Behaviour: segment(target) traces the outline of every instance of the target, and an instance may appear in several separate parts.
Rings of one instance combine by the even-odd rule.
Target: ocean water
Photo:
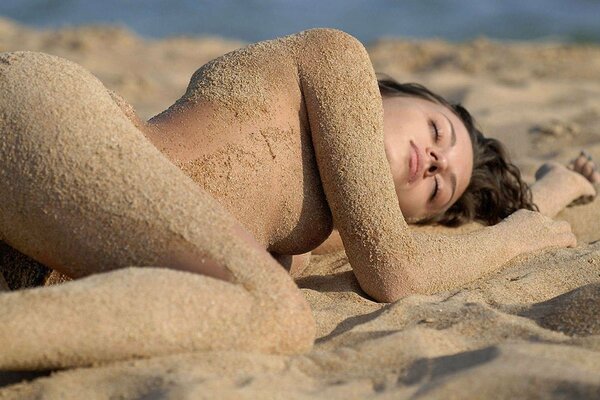
[[[418,38],[440,38],[453,41],[467,40],[481,36],[504,40],[555,40],[567,42],[600,42],[600,0],[230,0],[27,0],[0,0],[0,15],[39,28],[96,23],[123,25],[143,36],[155,38],[176,35],[216,35],[252,42],[280,36],[313,27],[333,27],[347,31],[367,43],[383,36],[396,36]]]

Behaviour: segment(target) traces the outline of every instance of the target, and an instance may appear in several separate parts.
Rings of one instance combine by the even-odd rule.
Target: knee
[[[2,92],[22,97],[27,96],[28,93],[35,93],[38,98],[51,93],[76,92],[81,86],[85,86],[90,80],[97,81],[95,77],[83,67],[73,62],[63,58],[40,52],[22,51],[0,53],[0,88]]]
[[[348,33],[338,29],[328,28],[313,28],[315,29],[310,29],[303,32],[307,37],[313,40],[320,42],[325,46],[336,45],[340,47],[351,45],[362,45],[358,39]]]
[[[64,118],[72,114],[74,108],[91,110],[96,108],[99,97],[111,98],[99,80],[83,67],[71,61],[55,56],[39,52],[18,52],[0,53],[0,110],[4,111],[6,118],[11,119],[20,126],[36,124],[40,121],[55,121],[60,126],[64,126]]]
[[[37,109],[29,107],[35,104],[25,104],[25,100],[29,99],[33,100],[42,97],[48,92],[47,88],[51,85],[54,80],[54,76],[62,70],[57,62],[58,58],[42,53],[36,52],[19,51],[15,52],[0,53],[0,92],[4,93],[0,100],[3,109],[15,112],[26,109],[28,113],[33,112]]]
[[[38,79],[43,82],[49,82],[52,76],[48,76],[48,68],[52,68],[56,61],[60,58],[39,52],[21,51],[0,53],[0,81],[5,85],[10,83],[23,89],[25,79]],[[53,69],[59,70],[58,67]]]
[[[77,65],[69,60],[49,54],[41,52],[29,51],[15,51],[13,52],[6,52],[0,53],[0,69],[4,72],[16,69],[29,69],[31,73],[39,69],[40,70],[48,69],[63,70],[64,66]]]
[[[283,354],[300,354],[305,353],[311,350],[316,336],[316,324],[310,306],[300,290],[296,289],[293,293],[289,293],[286,299],[276,299],[277,303],[271,314],[271,324],[265,324],[262,328],[266,328],[261,342],[268,347],[266,351],[270,353]]]

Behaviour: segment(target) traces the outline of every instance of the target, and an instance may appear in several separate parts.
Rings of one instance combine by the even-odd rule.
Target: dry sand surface
[[[281,356],[221,351],[172,355],[68,370],[36,373],[0,372],[0,398],[14,399],[45,398],[325,398],[457,398],[600,398],[600,199],[589,204],[569,208],[558,216],[571,222],[580,242],[578,248],[553,250],[513,260],[501,270],[454,291],[428,296],[410,296],[390,305],[373,302],[361,292],[343,253],[313,256],[298,283],[312,307],[317,324],[317,339],[313,351],[301,356]],[[483,39],[458,45],[440,41],[412,42],[388,38],[367,46],[376,69],[404,81],[418,81],[466,105],[473,113],[486,133],[504,141],[529,181],[542,160],[567,161],[584,148],[600,161],[600,47],[531,43],[497,43]],[[121,28],[87,27],[54,31],[37,31],[0,19],[0,51],[33,50],[58,55],[80,63],[135,106],[142,117],[152,116],[174,102],[184,91],[192,72],[209,60],[244,44],[215,38],[177,38],[148,42]],[[0,245],[0,261],[17,260]],[[11,343],[0,343],[0,350]],[[0,280],[0,292],[6,285]]]

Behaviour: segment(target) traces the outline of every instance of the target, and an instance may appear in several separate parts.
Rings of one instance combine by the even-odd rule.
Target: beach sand
[[[586,205],[568,208],[557,217],[571,222],[580,244],[574,249],[552,249],[513,260],[500,270],[457,289],[429,296],[410,296],[392,304],[375,303],[360,290],[343,252],[314,256],[297,282],[310,304],[317,323],[317,339],[313,350],[301,356],[279,356],[245,352],[219,351],[178,354],[59,371],[27,372],[0,371],[0,398],[15,399],[42,398],[370,398],[600,398],[600,199]],[[529,182],[540,163],[549,160],[566,162],[584,148],[600,161],[600,47],[531,43],[497,43],[483,39],[461,44],[432,41],[414,42],[390,38],[366,45],[377,71],[388,73],[402,81],[417,81],[465,105],[472,111],[486,135],[502,139]],[[217,38],[176,38],[157,41],[144,40],[121,28],[85,27],[52,31],[37,31],[0,19],[0,51],[25,50],[43,51],[73,60],[91,71],[108,87],[127,99],[145,119],[165,109],[182,95],[192,73],[204,63],[244,44]],[[0,260],[21,260],[0,247]]]

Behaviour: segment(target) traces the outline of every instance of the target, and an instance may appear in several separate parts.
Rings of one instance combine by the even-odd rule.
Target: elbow
[[[391,303],[411,295],[422,294],[418,289],[414,287],[408,279],[397,279],[383,280],[383,279],[374,285],[373,282],[365,283],[358,281],[363,291],[376,301],[382,303]]]
[[[397,289],[395,290],[383,290],[366,292],[376,301],[380,303],[392,303],[409,296],[415,294],[419,294],[412,290]]]
[[[412,248],[412,254],[406,257],[406,249],[402,251],[389,251],[380,256],[374,256],[366,259],[357,257],[350,262],[361,289],[378,302],[391,303],[412,295],[430,294],[431,288],[428,282],[432,279],[426,272],[424,261],[419,248]]]
[[[431,294],[433,289],[429,283],[431,279],[427,276],[420,273],[423,269],[422,265],[417,259],[405,262],[391,262],[386,265],[379,265],[379,267],[372,265],[367,269],[359,269],[362,273],[356,274],[357,270],[353,269],[363,291],[378,302],[387,303],[391,303],[412,295],[427,295]]]

